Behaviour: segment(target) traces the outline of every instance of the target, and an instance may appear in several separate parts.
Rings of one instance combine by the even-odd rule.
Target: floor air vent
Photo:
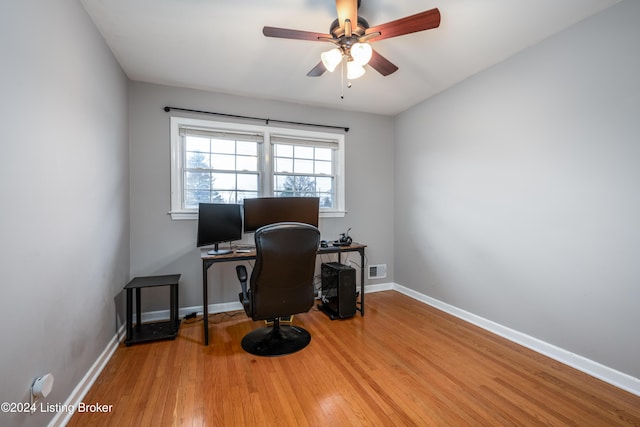
[[[387,272],[386,274],[387,265],[385,264],[381,264],[377,265],[369,265],[368,268],[368,273],[367,278],[370,279],[377,279],[386,278]]]

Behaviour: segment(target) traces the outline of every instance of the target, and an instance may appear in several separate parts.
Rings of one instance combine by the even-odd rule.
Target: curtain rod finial
[[[166,106],[165,105],[164,110],[165,112],[169,112],[171,109],[170,107]]]

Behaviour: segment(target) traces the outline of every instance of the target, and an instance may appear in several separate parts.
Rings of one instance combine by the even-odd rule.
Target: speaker
[[[321,264],[321,271],[322,287],[321,294],[322,304],[318,307],[332,319],[341,318],[346,318],[354,316],[356,311],[356,273],[354,268],[335,262]]]

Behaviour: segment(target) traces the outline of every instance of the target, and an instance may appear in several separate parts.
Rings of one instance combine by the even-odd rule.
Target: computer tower
[[[341,318],[346,318],[354,316],[356,312],[356,273],[354,268],[335,262],[321,264],[321,294],[322,304],[318,307],[332,319]]]

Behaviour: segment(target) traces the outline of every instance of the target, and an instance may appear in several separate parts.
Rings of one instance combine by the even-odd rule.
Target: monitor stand
[[[234,252],[230,249],[219,249],[218,243],[217,242],[214,246],[214,249],[208,251],[207,254],[210,255],[221,255],[228,254]]]

